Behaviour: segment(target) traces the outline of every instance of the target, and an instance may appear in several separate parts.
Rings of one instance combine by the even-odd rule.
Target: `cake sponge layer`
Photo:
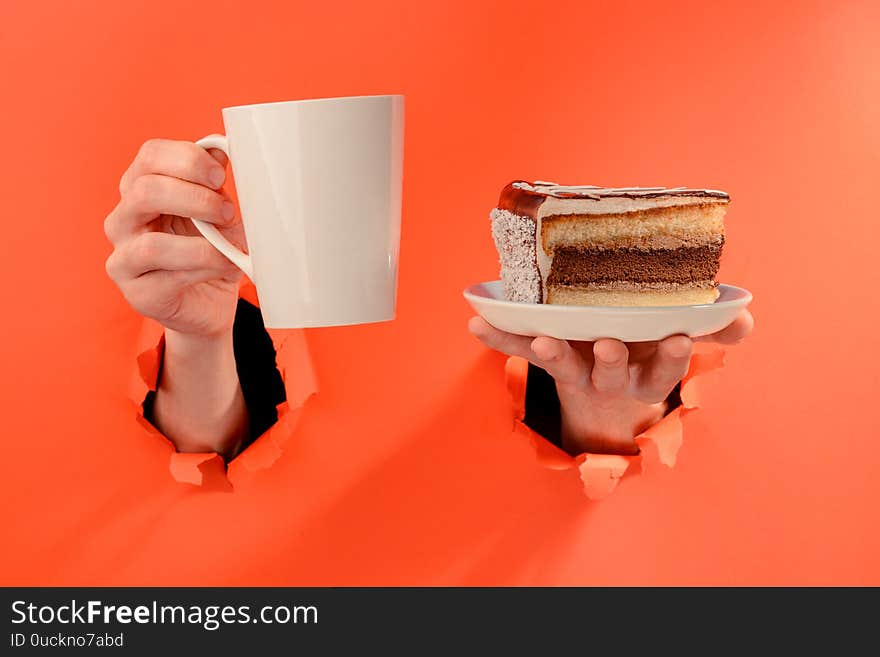
[[[588,245],[593,248],[619,248],[670,249],[722,243],[724,234],[723,221],[726,210],[726,204],[714,202],[682,206],[655,208],[614,215],[555,215],[543,217],[541,223],[541,240],[544,251],[551,255],[558,247]]]
[[[576,285],[622,281],[638,283],[666,282],[684,284],[714,279],[719,267],[721,244],[702,246],[647,250],[632,248],[603,249],[566,247],[556,249],[547,284]]]
[[[698,283],[685,285],[669,284],[637,284],[622,282],[601,285],[571,286],[549,285],[546,303],[565,305],[598,306],[670,306],[712,303],[720,296],[716,286],[712,280]]]

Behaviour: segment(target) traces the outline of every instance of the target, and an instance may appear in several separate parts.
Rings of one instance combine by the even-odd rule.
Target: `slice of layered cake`
[[[507,301],[575,305],[632,306],[685,305],[714,302],[718,295],[715,277],[724,240],[723,220],[730,197],[723,191],[682,188],[607,188],[591,186],[564,186],[553,183],[516,181],[504,188],[497,208],[491,210],[492,234],[500,257],[502,284]]]

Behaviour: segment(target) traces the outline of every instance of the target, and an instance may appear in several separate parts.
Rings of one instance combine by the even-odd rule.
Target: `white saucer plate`
[[[659,340],[674,334],[682,334],[694,337],[711,334],[730,324],[740,311],[752,301],[752,294],[746,289],[719,284],[719,297],[714,303],[683,306],[652,306],[630,307],[598,306],[575,306],[523,303],[506,301],[503,296],[501,281],[491,281],[467,287],[462,294],[477,313],[493,326],[506,332],[529,336],[547,336],[568,340],[593,341],[602,338],[615,338],[625,342],[639,342]]]

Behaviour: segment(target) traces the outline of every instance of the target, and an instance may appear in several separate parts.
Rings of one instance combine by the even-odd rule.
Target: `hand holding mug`
[[[188,217],[197,216],[215,226],[225,238],[244,247],[244,233],[229,199],[220,189],[225,179],[226,154],[218,150],[208,151],[190,142],[153,139],[145,143],[120,181],[121,199],[103,223],[114,250],[106,262],[107,271],[134,309],[166,326],[163,362],[153,409],[153,421],[181,452],[216,452],[230,455],[247,431],[248,417],[239,383],[233,349],[232,330],[237,304],[241,271],[200,235]]]
[[[215,330],[231,316],[218,312],[221,299],[228,302],[240,275],[231,266],[239,267],[255,284],[265,325],[274,329],[345,325],[392,320],[395,315],[402,184],[403,128],[403,96],[368,96],[280,102],[226,108],[222,111],[227,134],[207,136],[194,144],[154,140],[147,143],[121,181],[122,200],[104,224],[115,250],[106,267],[135,309],[173,329],[200,333]],[[235,209],[219,189],[227,156],[231,161],[242,214],[242,225],[234,224]],[[241,250],[247,235],[248,252]],[[172,240],[169,235],[192,238]],[[201,322],[195,315],[204,310]]]
[[[232,456],[248,429],[248,414],[239,384],[232,334],[240,279],[244,271],[255,283],[265,326],[277,329],[341,325],[392,320],[395,312],[402,181],[403,103],[402,96],[374,96],[271,103],[223,109],[226,135],[211,135],[195,143],[154,140],[145,143],[120,182],[121,200],[105,221],[105,232],[115,248],[106,263],[108,273],[136,311],[166,326],[163,360],[154,403],[154,423],[182,451],[214,451]],[[222,192],[227,160],[231,160],[243,221],[236,221],[235,207]]]
[[[229,240],[241,246],[245,245],[244,233],[232,202],[220,189],[225,181],[226,154],[218,150],[207,151],[191,142],[153,139],[143,144],[133,162],[120,180],[120,201],[104,221],[105,232],[114,249],[106,263],[107,272],[133,308],[143,315],[157,320],[167,328],[184,334],[213,335],[232,329],[241,271],[208,243],[194,227],[189,217],[197,216],[215,226]]]

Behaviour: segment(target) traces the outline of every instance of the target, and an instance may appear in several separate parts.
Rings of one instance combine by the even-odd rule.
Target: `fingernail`
[[[224,201],[222,207],[222,214],[225,220],[230,220],[234,217],[235,213],[235,208],[234,204],[228,201]]]
[[[214,187],[221,187],[225,179],[225,174],[224,170],[218,167],[213,167],[209,173],[209,179],[211,183]]]

